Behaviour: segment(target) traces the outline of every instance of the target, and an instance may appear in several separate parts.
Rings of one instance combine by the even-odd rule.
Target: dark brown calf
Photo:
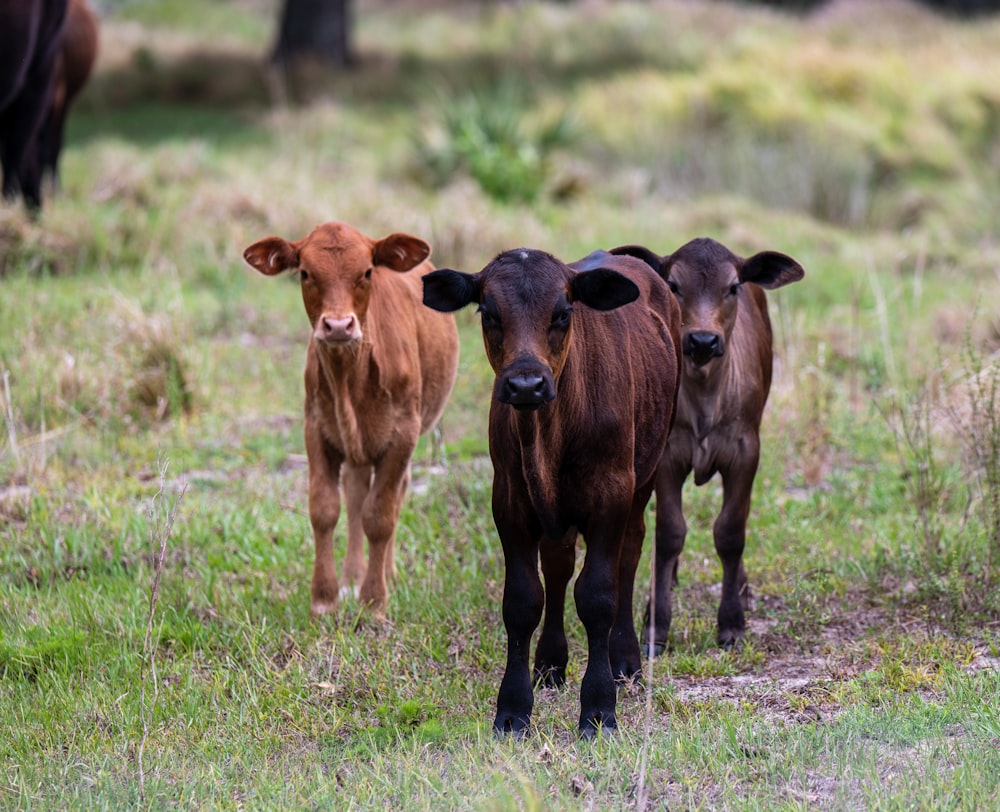
[[[426,261],[431,249],[422,239],[394,233],[376,242],[344,223],[326,223],[295,243],[273,236],[252,244],[243,254],[248,263],[266,276],[292,269],[300,270],[303,301],[312,328],[305,369],[305,442],[309,464],[309,512],[316,546],[310,610],[316,615],[334,612],[341,592],[335,566],[332,537],[341,509],[340,481],[342,469],[348,516],[348,547],[342,574],[345,585],[360,585],[359,599],[381,614],[387,601],[387,580],[394,573],[394,543],[398,514],[409,480],[409,463],[420,434],[429,430],[440,417],[454,381],[459,354],[455,319],[421,306],[421,277],[434,267]],[[368,536],[369,558],[366,568],[363,537]]]
[[[71,104],[78,95],[88,79],[96,61],[98,49],[98,22],[96,13],[86,0],[69,0],[65,27],[54,73],[54,80],[51,104],[41,137],[41,155],[42,171],[51,173],[53,186],[58,186],[58,163],[63,144],[65,124]]]
[[[804,270],[794,259],[768,250],[743,260],[714,240],[702,238],[690,242],[664,258],[639,245],[614,248],[612,254],[637,256],[647,261],[665,279],[681,307],[683,364],[675,421],[657,477],[655,640],[650,640],[648,606],[643,640],[654,655],[664,650],[671,621],[671,594],[687,529],[682,510],[682,485],[693,469],[696,485],[703,485],[719,471],[723,482],[723,505],[714,525],[714,543],[723,567],[721,602],[718,613],[718,640],[721,646],[733,646],[744,636],[748,586],[742,558],[752,489],[760,454],[759,427],[772,380],[772,332],[763,288],[777,288],[803,278]]]
[[[493,513],[506,560],[503,614],[508,640],[507,664],[497,699],[496,733],[524,734],[533,708],[532,672],[529,668],[529,642],[545,611],[544,622],[534,661],[534,681],[556,686],[564,683],[568,653],[562,618],[566,589],[574,570],[576,533],[584,534],[586,556],[574,590],[576,606],[588,637],[588,661],[581,688],[579,729],[585,737],[616,726],[616,678],[631,678],[640,672],[640,651],[631,613],[634,580],[644,534],[644,512],[666,440],[678,382],[679,311],[664,283],[643,263],[601,252],[570,266],[541,251],[520,249],[501,254],[476,275],[443,269],[424,277],[424,303],[446,313],[476,302],[480,313],[487,356],[496,374],[489,423],[490,452],[494,467]],[[539,577],[539,557],[546,587]]]
[[[0,0],[0,167],[2,171],[2,193],[5,198],[12,199],[20,193],[29,209],[37,212],[41,205],[41,189],[42,167],[39,142],[52,97],[53,79],[67,13],[67,0]]]

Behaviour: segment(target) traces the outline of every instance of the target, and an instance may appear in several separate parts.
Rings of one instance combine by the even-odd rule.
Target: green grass
[[[70,121],[62,188],[36,223],[10,204],[0,208],[0,493],[0,807],[23,809],[217,808],[492,809],[662,808],[735,809],[990,809],[1000,803],[1000,552],[987,451],[1000,445],[990,386],[1000,335],[991,305],[998,297],[996,98],[1000,25],[989,18],[970,26],[899,4],[872,4],[861,23],[843,6],[802,19],[731,3],[363,5],[357,22],[361,69],[348,75],[292,77],[288,104],[274,102],[262,64],[276,11],[273,2],[106,3],[100,66]],[[747,644],[737,653],[714,646],[719,570],[710,534],[721,496],[718,482],[685,491],[688,532],[668,655],[656,661],[651,685],[619,692],[619,734],[585,744],[575,733],[586,638],[570,604],[568,688],[537,693],[532,737],[498,742],[490,727],[506,650],[500,610],[504,565],[491,516],[486,417],[492,381],[475,315],[461,312],[459,380],[442,421],[449,471],[438,474],[428,439],[416,451],[413,491],[402,511],[388,621],[376,622],[349,599],[334,619],[308,618],[311,559],[301,409],[306,324],[297,284],[261,277],[241,262],[242,248],[269,233],[297,239],[324,219],[345,219],[372,236],[407,230],[432,242],[436,264],[475,272],[500,250],[526,244],[573,260],[596,248],[636,241],[666,253],[694,236],[714,236],[742,255],[773,248],[797,257],[808,277],[770,296],[777,359],[745,559],[755,594]],[[567,118],[573,137],[547,152],[544,189],[531,204],[496,201],[469,171],[427,185],[413,138],[462,105],[500,86],[519,98],[504,127],[530,143],[535,124]],[[152,619],[152,664],[146,639],[157,550],[167,543]],[[646,595],[648,544],[634,601],[638,618]]]

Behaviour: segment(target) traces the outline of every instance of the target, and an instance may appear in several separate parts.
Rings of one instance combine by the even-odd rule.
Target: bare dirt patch
[[[914,689],[929,692],[947,651],[954,651],[953,665],[969,674],[1000,670],[1000,658],[994,653],[999,623],[988,624],[979,639],[967,639],[928,624],[925,617],[896,613],[891,616],[858,600],[854,611],[838,611],[836,620],[823,627],[810,646],[804,648],[801,639],[791,640],[772,616],[748,618],[748,639],[766,654],[761,665],[748,673],[726,676],[677,675],[670,679],[677,699],[682,703],[725,701],[752,705],[766,717],[794,723],[821,723],[833,720],[842,710],[843,687],[867,673],[879,672],[888,659],[910,661]],[[923,646],[940,652],[934,657],[917,653]],[[909,653],[889,655],[888,650],[897,645],[906,649]]]

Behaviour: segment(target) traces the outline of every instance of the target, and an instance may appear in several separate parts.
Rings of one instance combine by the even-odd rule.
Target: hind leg
[[[559,540],[543,538],[540,547],[541,566],[545,588],[545,604],[543,626],[536,649],[533,673],[534,683],[548,687],[561,687],[565,682],[565,675],[568,658],[568,647],[564,629],[564,611],[567,586],[575,568],[577,529],[573,528]]]
[[[652,594],[646,606],[643,628],[643,649],[649,656],[658,656],[667,650],[669,632],[672,620],[672,593],[676,581],[679,558],[684,546],[686,535],[686,523],[683,515],[682,496],[683,484],[690,470],[685,466],[672,463],[665,457],[656,479],[656,516],[654,581],[652,585]]]
[[[344,495],[346,499],[347,519],[347,549],[342,570],[342,596],[351,595],[356,597],[367,570],[364,532],[362,518],[364,503],[370,490],[372,478],[372,467],[368,465],[356,466],[345,464],[343,474]]]

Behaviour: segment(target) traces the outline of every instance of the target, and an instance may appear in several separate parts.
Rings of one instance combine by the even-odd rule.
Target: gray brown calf
[[[715,547],[723,566],[722,592],[718,615],[718,643],[728,648],[744,637],[749,588],[743,558],[752,487],[759,462],[761,417],[770,390],[772,371],[772,332],[763,288],[774,289],[802,279],[805,271],[793,258],[768,250],[743,259],[715,240],[702,238],[691,241],[664,258],[641,246],[624,246],[611,250],[613,254],[632,255],[646,260],[666,281],[681,307],[683,360],[675,421],[658,473],[655,490],[657,495],[655,593],[655,639],[651,639],[648,607],[643,638],[650,652],[657,655],[665,649],[671,620],[672,590],[687,529],[682,507],[682,484],[693,470],[696,485],[703,485],[719,472],[723,482],[723,504],[713,528]]]

